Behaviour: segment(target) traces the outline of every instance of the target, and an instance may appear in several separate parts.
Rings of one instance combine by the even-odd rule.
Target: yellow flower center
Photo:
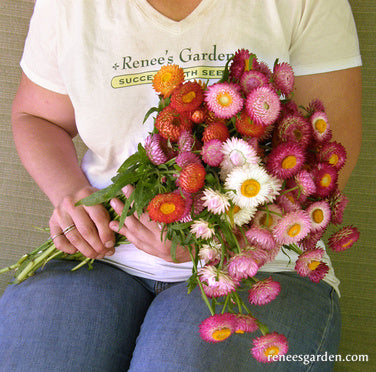
[[[292,225],[287,232],[287,233],[290,237],[294,237],[299,234],[301,230],[301,226],[298,224],[296,223]]]
[[[245,332],[243,330],[239,329],[235,331],[235,333],[240,334],[244,334]]]
[[[167,215],[174,212],[176,208],[175,204],[174,203],[166,202],[160,206],[160,210],[163,214]]]
[[[259,192],[261,188],[260,183],[253,179],[247,179],[241,186],[241,193],[243,196],[251,198],[251,197],[255,197]]]
[[[273,221],[273,217],[270,215],[272,214],[266,213],[260,221],[262,225],[268,227],[268,229],[271,225],[272,227]]]
[[[218,93],[217,100],[218,104],[224,107],[230,106],[232,103],[232,96],[227,92],[223,92],[219,94]]]
[[[314,260],[312,261],[308,264],[308,268],[312,271],[316,270],[319,265],[320,265],[320,261]]]
[[[336,154],[332,154],[329,159],[329,163],[334,166],[338,163],[339,159],[338,155]]]
[[[196,95],[194,91],[190,91],[190,92],[184,95],[183,95],[182,99],[184,103],[189,103],[193,101],[196,96]]]
[[[312,218],[315,223],[319,224],[323,221],[324,217],[324,214],[322,210],[320,209],[315,209],[312,214]]]
[[[353,239],[349,239],[349,241],[348,241],[342,245],[343,248],[347,248],[348,246],[352,245],[353,241]]]
[[[322,187],[327,187],[331,184],[332,178],[330,174],[325,174],[321,179],[320,183]]]
[[[171,80],[173,75],[171,75],[173,74],[169,72],[165,72],[161,77],[161,82],[165,84],[166,83],[167,83]]]
[[[327,125],[326,121],[322,119],[318,119],[315,123],[315,127],[317,131],[321,134],[324,133],[327,127]]]
[[[283,159],[282,164],[281,164],[283,169],[290,169],[295,167],[297,163],[297,160],[295,156],[291,155],[289,155]]]
[[[228,338],[231,334],[232,333],[230,329],[228,328],[223,328],[215,330],[212,334],[213,339],[217,341],[222,341]]]
[[[264,352],[264,354],[266,357],[270,356],[274,356],[279,354],[279,348],[276,346],[271,346],[267,348],[266,348]]]

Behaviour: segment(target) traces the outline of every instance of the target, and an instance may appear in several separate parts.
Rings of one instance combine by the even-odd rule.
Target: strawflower
[[[330,208],[329,203],[323,200],[323,201],[314,202],[307,207],[306,211],[309,215],[311,219],[311,231],[314,232],[320,231],[326,229],[330,221],[331,216],[331,212]]]
[[[228,338],[235,332],[236,320],[235,315],[230,313],[225,313],[223,314],[215,314],[209,317],[202,321],[199,327],[200,336],[204,341],[212,343],[216,343],[221,342]]]
[[[267,363],[273,362],[278,355],[285,355],[288,350],[288,345],[286,337],[283,335],[274,332],[255,338],[253,341],[253,347],[251,351],[254,358],[260,362]]]
[[[290,95],[293,89],[294,85],[294,75],[292,67],[288,64],[288,63],[284,62],[282,63],[278,63],[274,65],[273,74],[273,82],[276,88],[279,90],[286,96]]]
[[[232,257],[229,261],[227,268],[229,274],[233,279],[238,280],[244,279],[246,278],[255,276],[259,268],[257,264],[250,255],[245,252],[236,255]]]
[[[199,270],[199,279],[202,283],[203,288],[206,295],[209,298],[225,296],[236,290],[236,286],[238,285],[238,281],[234,278],[231,277],[227,271],[219,269],[214,266],[210,265],[206,265]]]
[[[171,100],[170,105],[174,108],[179,112],[189,112],[198,109],[202,102],[203,102],[204,96],[201,85],[197,82],[188,81],[181,85],[176,88],[173,92],[171,96]]]
[[[323,279],[329,270],[328,266],[322,259],[325,253],[324,249],[317,248],[315,249],[309,250],[302,253],[299,257],[296,262],[295,269],[300,276],[307,277],[312,281],[317,283]]]
[[[236,314],[236,318],[235,333],[239,333],[241,334],[246,332],[249,333],[254,332],[259,328],[256,317],[255,319],[251,314]]]
[[[330,126],[328,122],[328,118],[325,112],[321,111],[316,111],[311,117],[310,119],[313,131],[313,137],[319,142],[323,142],[328,140],[332,137],[331,136]]]
[[[218,139],[211,139],[203,144],[201,152],[202,160],[207,164],[213,167],[218,167],[221,163],[223,160],[224,156],[222,152],[222,141]]]
[[[230,206],[230,204],[227,196],[211,188],[207,188],[203,190],[203,195],[202,199],[204,202],[203,206],[204,205],[211,213],[216,214],[222,214],[226,212],[226,211]]]
[[[346,226],[341,229],[335,233],[330,237],[328,242],[329,244],[329,248],[333,250],[334,251],[338,252],[349,249],[359,238],[360,234],[357,228],[353,226]]]
[[[258,305],[264,305],[270,302],[276,298],[280,292],[281,288],[280,283],[276,281],[273,281],[272,277],[268,277],[268,278],[258,281],[254,284],[252,286],[248,292],[248,299],[251,304]]]
[[[212,238],[215,232],[208,222],[202,219],[198,219],[193,222],[190,228],[191,231],[197,238],[208,239]]]
[[[171,223],[179,220],[183,215],[185,211],[185,202],[183,198],[180,194],[172,193],[168,193],[164,194],[158,194],[152,199],[147,207],[147,210],[151,219],[154,221],[161,223]]]
[[[182,83],[183,83],[185,79],[184,70],[177,65],[165,65],[167,66],[162,66],[160,70],[156,74],[153,79],[153,87],[155,91],[162,94],[164,98],[169,97],[174,89]]]

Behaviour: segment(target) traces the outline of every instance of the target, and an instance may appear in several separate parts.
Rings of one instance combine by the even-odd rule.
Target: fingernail
[[[105,247],[108,248],[113,248],[115,244],[113,241],[108,241],[105,243]]]
[[[105,254],[108,256],[110,256],[114,254],[114,250],[110,250]]]

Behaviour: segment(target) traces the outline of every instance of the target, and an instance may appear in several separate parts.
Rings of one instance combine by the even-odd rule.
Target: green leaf
[[[156,107],[152,107],[152,109],[151,107],[145,115],[143,122],[143,124],[146,122],[150,115],[154,113],[154,112],[158,112],[160,110]]]

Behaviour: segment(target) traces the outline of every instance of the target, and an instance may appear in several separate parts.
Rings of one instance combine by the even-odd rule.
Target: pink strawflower
[[[193,215],[196,216],[200,214],[205,208],[203,204],[204,203],[202,199],[203,193],[203,192],[201,189],[198,193],[192,194],[191,195],[191,196],[193,200]]]
[[[199,156],[189,151],[185,151],[187,152],[181,152],[176,158],[176,164],[180,166],[182,169],[186,167],[188,165],[192,163],[202,164],[200,159]]]
[[[349,201],[349,200],[342,192],[337,189],[332,193],[328,199],[329,204],[331,208],[331,222],[336,225],[339,225],[343,223],[343,219],[344,211]]]
[[[213,167],[218,167],[221,163],[223,160],[224,156],[221,150],[222,150],[222,142],[218,139],[212,139],[207,142],[205,142],[202,148],[201,152],[202,160],[207,164]]]
[[[232,83],[223,82],[225,83],[217,83],[209,86],[205,92],[205,101],[212,112],[219,118],[228,119],[240,112],[243,107],[243,99],[239,91],[239,87]]]
[[[320,162],[325,162],[339,170],[342,168],[346,161],[346,151],[344,147],[339,143],[334,141],[330,142],[324,143],[320,150],[317,154],[317,160]]]
[[[272,77],[272,72],[269,67],[265,62],[261,61],[256,61],[254,64],[254,69],[262,73],[266,76],[268,81],[270,81]]]
[[[313,136],[318,142],[322,142],[330,140],[332,134],[331,133],[330,126],[328,122],[328,118],[325,112],[321,111],[316,111],[310,118],[311,123],[313,131]]]
[[[318,111],[325,112],[325,108],[324,105],[322,101],[318,99],[314,99],[309,103],[308,108],[308,112],[311,116],[314,112]]]
[[[259,158],[255,149],[255,148],[242,139],[234,137],[228,139],[224,142],[221,150],[224,157],[224,161],[231,163],[232,167],[242,166],[245,164],[258,164]]]
[[[230,259],[227,267],[229,275],[236,281],[247,278],[255,276],[259,268],[256,262],[250,256],[245,253],[241,253],[234,256]]]
[[[339,252],[351,248],[354,243],[359,239],[360,235],[359,230],[355,227],[350,225],[342,228],[331,236],[328,241],[329,248],[330,248],[334,251]]]
[[[295,270],[300,276],[307,277],[313,282],[318,282],[322,280],[325,276],[329,270],[328,265],[321,261],[325,253],[324,249],[316,248],[317,249],[308,250],[301,254],[298,258],[295,265]]]
[[[147,155],[149,159],[153,164],[157,165],[164,164],[168,159],[168,155],[163,151],[162,142],[166,140],[161,136],[158,134],[151,134],[146,138],[144,146]]]
[[[251,304],[258,305],[264,305],[270,302],[276,298],[280,292],[281,288],[280,283],[272,280],[272,277],[270,277],[259,281],[252,285],[249,291],[248,299]]]
[[[204,196],[203,194],[202,201],[203,199],[204,203],[203,205],[207,208],[209,212],[219,215],[220,214],[224,214],[229,207],[230,207],[230,203],[228,197],[218,191],[214,190],[210,188],[206,188],[203,192]]]
[[[306,211],[309,215],[311,219],[311,231],[314,232],[320,231],[326,229],[330,221],[331,217],[331,212],[330,207],[328,202],[323,200],[321,201],[314,202],[307,207]]]
[[[191,232],[198,238],[206,239],[210,239],[214,234],[215,233],[214,229],[210,226],[208,222],[202,219],[198,219],[193,222],[190,228]]]
[[[318,163],[312,171],[312,173],[316,186],[316,195],[323,198],[328,196],[337,189],[338,171],[333,166],[323,163]]]
[[[276,241],[282,245],[286,245],[298,242],[306,236],[307,236],[310,231],[311,227],[311,220],[307,212],[303,210],[296,210],[288,213],[281,218],[278,222],[273,232],[275,237]]]
[[[269,229],[267,230],[272,231],[277,224],[278,222],[281,218],[283,214],[282,210],[279,206],[275,204],[270,204],[272,205],[268,205],[265,209],[261,209],[257,211],[253,220],[253,224],[255,227],[259,227]]]
[[[225,296],[236,290],[236,286],[238,285],[238,281],[232,278],[226,271],[219,269],[214,266],[203,266],[199,271],[199,280],[202,282],[204,291],[209,298]]]
[[[260,268],[268,262],[269,262],[269,256],[268,251],[267,251],[263,249],[259,246],[257,245],[255,245],[247,249],[247,253],[250,257],[254,258],[253,259],[257,264],[259,268]]]
[[[262,73],[258,71],[252,70],[248,71],[245,71],[242,75],[240,79],[240,85],[242,88],[243,92],[247,95],[254,89],[261,86],[268,84],[268,80],[266,76]]]
[[[255,338],[253,341],[253,347],[251,350],[253,357],[260,362],[266,363],[270,363],[276,360],[279,355],[283,355],[287,353],[288,349],[288,345],[286,337],[283,335],[274,332]]]
[[[292,142],[286,142],[280,144],[273,148],[267,159],[267,169],[269,173],[273,175],[282,179],[286,179],[291,177],[297,174],[302,168],[304,164],[305,160],[305,153],[302,147],[296,143]]]
[[[254,68],[257,64],[257,59],[255,55],[250,53],[248,50],[244,49],[239,49],[235,54],[229,70],[230,72],[230,80],[239,80],[244,72]],[[251,55],[253,58],[251,67],[249,64],[250,59]]]
[[[281,93],[287,96],[292,92],[294,85],[294,73],[292,68],[288,63],[284,62],[282,63],[278,63],[274,65],[273,74],[273,81],[276,88],[281,91]]]
[[[185,209],[183,214],[179,222],[188,222],[192,220],[191,216],[192,204],[193,202],[192,197],[190,193],[184,191],[184,190],[177,189],[172,193],[180,194],[182,193],[185,204]]]
[[[191,133],[187,131],[183,131],[180,136],[178,140],[178,146],[179,152],[191,152],[194,146],[195,142],[195,140],[192,134],[193,133]]]
[[[278,138],[281,142],[288,142],[290,141],[298,143],[303,148],[307,148],[311,141],[312,137],[312,128],[310,124],[307,119],[303,117],[300,113],[296,112],[297,113],[288,114],[283,117],[278,123],[276,129],[276,134]]]
[[[235,333],[241,333],[239,334],[245,333],[249,333],[254,332],[259,328],[258,323],[256,318],[249,314],[236,314],[236,318]]]
[[[276,246],[276,242],[270,230],[261,227],[253,226],[245,232],[245,235],[249,243],[252,245],[260,246],[262,248],[268,251],[274,249]]]
[[[322,237],[325,231],[326,230],[321,230],[323,231],[310,232],[305,238],[300,241],[299,242],[299,246],[304,250],[311,250],[316,248],[317,246],[317,244]]]
[[[222,314],[216,314],[209,317],[202,321],[199,327],[199,332],[202,339],[207,342],[213,343],[217,343],[225,340],[235,332],[237,320],[235,314],[227,313]]]
[[[205,262],[206,264],[210,263],[211,265],[215,265],[220,262],[221,256],[222,248],[220,243],[214,241],[210,241],[209,244],[203,244],[200,248],[198,255],[199,253],[199,258]]]
[[[313,179],[312,174],[307,171],[303,169],[303,170],[299,171],[295,176],[294,179],[299,190],[299,192],[306,196],[310,196],[316,192],[316,186]]]
[[[266,126],[270,125],[274,123],[278,117],[281,109],[281,105],[280,100],[276,92],[271,88],[267,86],[263,86],[255,89],[247,96],[245,106],[247,114],[251,117],[251,119],[258,123],[261,123]]]
[[[284,213],[288,213],[294,211],[300,210],[301,209],[301,205],[299,201],[297,199],[295,194],[291,192],[289,192],[280,195],[277,200],[278,205],[279,205],[284,212]]]

